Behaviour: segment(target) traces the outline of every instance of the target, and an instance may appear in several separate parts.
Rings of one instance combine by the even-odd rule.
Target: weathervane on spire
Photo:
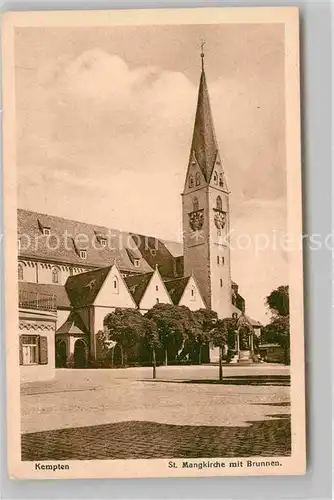
[[[201,46],[201,52],[200,57],[201,55],[202,70],[204,70],[204,49],[205,41],[202,41]]]

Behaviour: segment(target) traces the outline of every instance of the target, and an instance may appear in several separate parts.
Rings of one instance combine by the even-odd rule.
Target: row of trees
[[[156,378],[157,352],[159,362],[163,361],[165,365],[174,360],[182,361],[187,357],[200,363],[207,360],[205,356],[209,343],[219,348],[219,378],[222,379],[222,363],[225,346],[227,346],[227,361],[235,354],[235,335],[238,327],[240,348],[245,348],[251,327],[247,322],[239,324],[236,318],[219,319],[214,311],[203,309],[192,311],[187,307],[158,303],[143,316],[138,310],[130,309],[117,309],[104,318],[104,331],[99,332],[97,336],[98,350],[102,359],[106,359],[112,350],[112,357],[115,353],[110,347],[118,346],[121,350],[121,364],[127,366],[128,358],[134,348],[139,346],[140,357],[153,364],[153,377]],[[289,291],[287,286],[280,286],[266,297],[266,303],[271,312],[271,319],[269,324],[262,328],[261,339],[263,343],[269,342],[279,344],[284,350],[284,362],[289,364],[290,352],[289,304]],[[253,336],[255,350],[257,347],[257,338]]]
[[[156,378],[157,351],[164,353],[164,365],[176,359],[180,360],[193,356],[196,352],[198,363],[202,362],[204,348],[210,343],[219,348],[219,375],[222,379],[222,363],[224,346],[228,346],[230,350],[234,349],[237,320],[232,318],[219,320],[216,313],[210,310],[202,309],[192,312],[188,307],[165,304],[157,304],[143,316],[138,310],[117,309],[112,313],[108,314],[104,320],[104,331],[99,332],[98,337],[99,350],[102,354],[106,355],[110,341],[115,345],[121,346],[123,360],[122,364],[127,365],[129,354],[134,347],[139,345],[142,350],[149,352],[153,369],[153,378]]]
[[[290,364],[290,327],[289,304],[289,287],[285,285],[286,286],[280,286],[269,294],[266,298],[266,302],[271,314],[271,319],[269,324],[262,328],[262,343],[274,343],[280,345],[284,351],[284,364]]]

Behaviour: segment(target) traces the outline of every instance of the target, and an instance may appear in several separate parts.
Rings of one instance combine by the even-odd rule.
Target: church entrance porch
[[[67,334],[56,334],[56,368],[86,368],[88,365],[89,352],[88,343],[88,339],[86,335],[78,336]]]
[[[55,359],[56,364],[56,368],[62,368],[66,367],[67,357],[67,347],[66,342],[65,340],[61,340],[56,342],[56,361]]]
[[[74,368],[84,368],[87,366],[87,362],[86,343],[81,339],[77,339],[75,342],[74,346],[73,363]]]

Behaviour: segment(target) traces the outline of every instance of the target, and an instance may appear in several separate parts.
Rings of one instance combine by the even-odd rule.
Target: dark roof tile
[[[83,273],[78,274],[74,276],[70,276],[67,280],[65,286],[67,293],[72,305],[75,307],[81,307],[93,304],[98,294],[110,271],[111,266],[106,267]]]
[[[139,305],[142,298],[153,275],[153,271],[149,273],[143,274],[135,276],[129,276],[125,278],[125,281],[129,290],[131,293],[137,305]]]
[[[188,283],[190,277],[188,276],[189,277],[178,278],[174,280],[171,280],[165,281],[165,285],[174,304],[178,305],[180,301],[184,291]]]
[[[89,333],[86,328],[81,318],[78,314],[73,311],[72,311],[67,319],[56,332],[56,334],[85,334]]]

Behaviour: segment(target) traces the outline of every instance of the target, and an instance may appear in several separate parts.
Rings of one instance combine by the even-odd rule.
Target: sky
[[[240,285],[240,293],[245,297],[247,313],[266,324],[269,320],[268,311],[264,303],[265,296],[278,286],[288,282],[287,255],[276,245],[255,252],[255,238],[268,238],[273,241],[286,233],[286,189],[284,91],[284,25],[204,25],[65,28],[18,28],[15,37],[18,194],[19,207],[119,229],[180,241],[182,226],[181,198],[189,157],[200,73],[200,43],[205,39],[205,68],[217,138],[230,192],[232,243],[232,278]]]

